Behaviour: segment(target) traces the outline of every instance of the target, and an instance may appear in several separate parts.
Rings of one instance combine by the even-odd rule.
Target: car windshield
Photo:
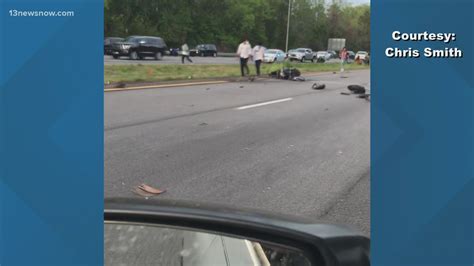
[[[126,42],[130,42],[135,43],[139,41],[139,38],[132,36],[128,37],[127,37],[125,41]]]
[[[265,54],[275,54],[278,52],[275,50],[269,50],[265,51]]]
[[[297,49],[296,52],[303,53],[305,53],[305,49]]]

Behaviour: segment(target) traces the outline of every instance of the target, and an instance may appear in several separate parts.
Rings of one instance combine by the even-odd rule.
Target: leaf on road
[[[148,193],[137,187],[136,186],[133,190],[132,188],[132,192],[137,195],[142,197],[147,198],[154,196],[154,194]]]
[[[162,194],[162,193],[166,192],[166,190],[162,190],[149,186],[145,184],[141,184],[141,185],[137,187],[145,192],[150,193],[156,195]]]

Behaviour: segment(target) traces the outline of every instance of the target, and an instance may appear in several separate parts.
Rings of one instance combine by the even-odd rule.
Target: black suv
[[[104,39],[104,54],[109,55],[113,54],[112,53],[112,45],[117,42],[123,42],[124,40],[123,38],[117,37],[108,37]]]
[[[212,44],[199,44],[201,45],[197,45],[195,49],[191,49],[190,51],[190,55],[193,56],[212,56],[216,57],[217,55],[217,50],[216,45]]]
[[[123,42],[117,42],[112,45],[112,54],[115,59],[119,58],[121,56],[128,56],[132,60],[143,59],[146,57],[153,57],[157,60],[161,59],[167,49],[166,44],[163,39],[159,37],[141,36],[130,36]]]

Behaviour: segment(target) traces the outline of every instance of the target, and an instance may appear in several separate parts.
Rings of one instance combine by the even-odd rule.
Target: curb
[[[216,84],[220,84],[234,82],[240,82],[247,81],[246,77],[243,79],[239,77],[230,77],[226,78],[215,79],[217,78],[209,79],[203,79],[190,82],[188,80],[172,81],[153,82],[133,83],[117,83],[105,85],[104,92],[124,91],[133,90],[149,89],[160,88],[166,88],[188,86],[209,85]],[[326,71],[322,72],[311,72],[303,73],[307,76],[317,76],[321,75],[334,74],[334,71]],[[365,71],[371,69],[357,69],[355,70],[350,70],[350,72]],[[267,79],[266,77],[261,79]],[[127,86],[131,85],[131,87]]]
[[[174,83],[162,84],[164,83],[159,84],[142,86],[129,87],[119,88],[105,88],[104,91],[105,92],[123,91],[134,90],[148,89],[161,88],[175,87],[192,86],[201,85],[218,84],[227,83],[231,81],[223,80],[218,80],[216,81],[206,81],[196,82],[178,83]]]

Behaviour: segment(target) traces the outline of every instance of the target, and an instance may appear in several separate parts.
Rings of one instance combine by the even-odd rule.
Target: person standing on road
[[[262,46],[261,42],[259,42],[253,49],[252,55],[253,59],[255,62],[257,76],[260,76],[260,67],[262,62],[264,58],[264,55],[266,48]]]
[[[344,71],[344,66],[347,62],[348,57],[348,53],[346,47],[343,47],[342,50],[341,50],[339,55],[341,60],[341,75]]]
[[[187,44],[188,43],[184,43],[181,48],[182,56],[182,64],[186,63],[184,62],[185,58],[190,62],[192,63],[192,60],[190,59],[189,52],[189,48]]]
[[[250,56],[251,56],[252,50],[251,46],[247,39],[245,37],[243,42],[239,44],[237,52],[237,56],[240,58],[240,62],[241,74],[243,78],[245,76],[244,69],[245,69],[248,76],[250,73],[247,63]]]

